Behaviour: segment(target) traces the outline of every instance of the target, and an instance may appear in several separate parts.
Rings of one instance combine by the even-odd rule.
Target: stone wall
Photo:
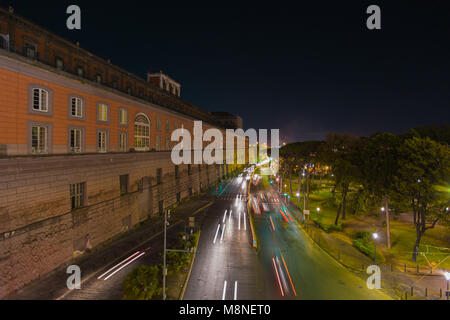
[[[181,200],[190,196],[190,187],[193,194],[198,193],[201,185],[205,188],[216,183],[226,172],[224,167],[202,165],[200,171],[198,165],[192,165],[190,176],[187,165],[180,165],[178,179],[175,178],[175,167],[170,159],[170,152],[149,152],[142,153],[107,154],[37,157],[14,157],[0,159],[0,298],[10,292],[29,282],[42,276],[73,258],[74,254],[97,246],[127,230],[151,216],[158,215],[161,200],[165,209],[176,204],[178,192]],[[86,189],[84,205],[81,209],[71,210],[70,195],[70,184],[85,182]],[[120,192],[120,175],[129,175],[128,193],[123,196]],[[162,168],[162,182],[157,184],[157,168]]]

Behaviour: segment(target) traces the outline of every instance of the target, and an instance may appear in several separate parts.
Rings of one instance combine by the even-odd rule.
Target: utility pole
[[[166,265],[166,242],[167,224],[168,224],[167,217],[168,212],[170,217],[170,210],[166,210],[165,212],[164,231],[164,244],[163,263],[163,300],[166,300],[166,276],[167,272]]]

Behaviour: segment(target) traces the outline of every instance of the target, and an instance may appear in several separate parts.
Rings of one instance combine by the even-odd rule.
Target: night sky
[[[1,6],[13,5],[17,13],[72,41],[79,41],[82,47],[142,77],[150,70],[162,70],[182,84],[182,98],[208,111],[227,111],[242,116],[246,128],[280,129],[284,141],[322,139],[327,132],[342,132],[363,135],[384,131],[401,133],[412,126],[449,124],[450,114],[450,7],[445,1],[295,1],[290,2],[210,1],[206,2],[176,1],[76,1],[0,1]],[[71,4],[80,5],[82,12],[82,31],[70,31],[66,29],[66,7]],[[380,5],[382,12],[382,30],[371,31],[366,28],[366,9],[371,4]]]

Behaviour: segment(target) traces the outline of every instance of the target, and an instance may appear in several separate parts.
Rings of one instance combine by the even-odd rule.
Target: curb
[[[179,300],[183,300],[185,291],[187,287],[188,281],[189,281],[192,270],[197,252],[198,245],[201,234],[201,231],[199,231],[199,235],[196,242],[194,254],[190,264],[190,268],[184,284]]]

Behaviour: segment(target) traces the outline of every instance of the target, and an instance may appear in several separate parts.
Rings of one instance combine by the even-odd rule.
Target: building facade
[[[15,14],[12,10],[0,8],[0,298],[23,285],[72,260],[74,256],[103,243],[145,220],[158,214],[216,183],[237,168],[224,165],[174,165],[171,160],[171,135],[174,129],[183,128],[192,132],[194,121],[203,120],[203,129],[217,128],[224,132],[225,128],[215,116],[181,99],[181,85],[161,72],[148,74],[145,80],[101,58]]]

